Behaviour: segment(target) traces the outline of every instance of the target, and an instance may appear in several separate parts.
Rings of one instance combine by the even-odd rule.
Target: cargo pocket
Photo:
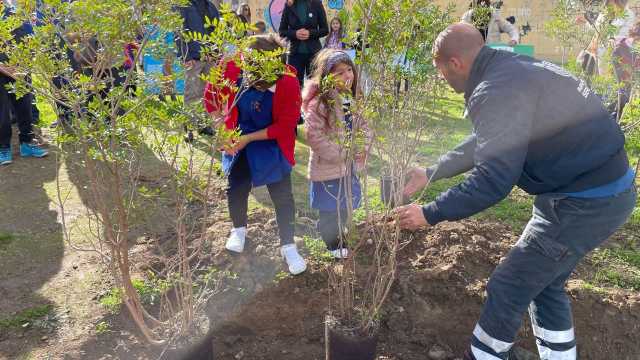
[[[567,254],[570,248],[558,242],[553,234],[547,234],[529,230],[524,234],[524,243],[527,249],[531,249],[557,262],[563,259]]]

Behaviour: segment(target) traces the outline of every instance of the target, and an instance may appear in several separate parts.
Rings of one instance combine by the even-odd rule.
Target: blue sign
[[[344,8],[344,0],[328,0],[328,7],[331,9],[340,10]]]
[[[143,68],[145,75],[145,92],[153,94],[161,94],[163,85],[161,83],[162,77],[169,75],[165,73],[165,59],[160,59],[155,57],[149,53],[145,53],[143,57]],[[175,82],[175,94],[184,94],[184,78],[178,78]],[[168,48],[172,47],[174,43],[174,33],[167,33],[165,37],[165,43]],[[182,73],[182,67],[177,60],[173,60],[172,69],[173,74],[177,74]],[[150,30],[154,32],[150,37],[151,40],[157,40],[159,36],[158,31]]]

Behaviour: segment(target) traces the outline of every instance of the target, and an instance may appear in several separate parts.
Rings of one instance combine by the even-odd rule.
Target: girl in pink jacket
[[[363,145],[353,146],[358,143],[371,143],[371,135],[364,120],[351,115],[351,103],[357,94],[357,75],[354,63],[345,51],[333,49],[323,49],[314,60],[314,74],[303,90],[303,110],[305,114],[305,126],[307,140],[312,152],[309,160],[310,196],[311,207],[319,211],[318,230],[332,255],[336,258],[344,258],[348,256],[348,250],[341,237],[347,220],[347,205],[350,200],[354,210],[359,207],[361,198],[361,189],[357,171],[364,169],[367,151]],[[351,182],[351,191],[348,195],[347,186]],[[362,142],[362,138],[370,140]]]

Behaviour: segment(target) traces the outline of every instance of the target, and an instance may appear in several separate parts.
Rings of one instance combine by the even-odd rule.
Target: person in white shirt
[[[484,39],[486,44],[501,43],[501,34],[506,32],[509,36],[508,44],[512,46],[519,43],[520,37],[518,29],[512,24],[502,18],[499,11],[491,6],[491,0],[481,0],[477,1],[472,1],[469,7],[470,9],[462,16],[461,21],[475,26],[481,33]],[[484,9],[489,9],[491,16],[484,19],[485,16],[480,15],[482,14]]]

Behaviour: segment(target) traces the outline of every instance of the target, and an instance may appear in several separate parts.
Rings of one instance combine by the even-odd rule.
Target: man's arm
[[[326,13],[322,1],[318,1],[316,4],[318,11],[318,29],[311,29],[310,32],[309,38],[313,40],[321,38],[327,36],[329,31],[328,26],[327,18],[326,17]]]
[[[430,225],[446,220],[453,221],[471,216],[497,203],[506,197],[521,176],[527,153],[533,119],[537,100],[514,89],[513,85],[494,84],[498,91],[484,88],[476,91],[469,102],[469,116],[474,124],[476,136],[476,146],[474,156],[474,168],[465,181],[441,194],[432,202],[423,207],[423,214]]]
[[[455,148],[439,158],[438,163],[426,169],[429,182],[433,182],[441,179],[450,178],[466,172],[472,169],[474,165],[474,156],[476,144],[476,135],[472,134],[467,137]]]
[[[288,12],[293,10],[289,5],[285,5],[285,7],[282,14],[278,32],[281,37],[286,38],[291,42],[297,40],[296,30],[290,29]]]

